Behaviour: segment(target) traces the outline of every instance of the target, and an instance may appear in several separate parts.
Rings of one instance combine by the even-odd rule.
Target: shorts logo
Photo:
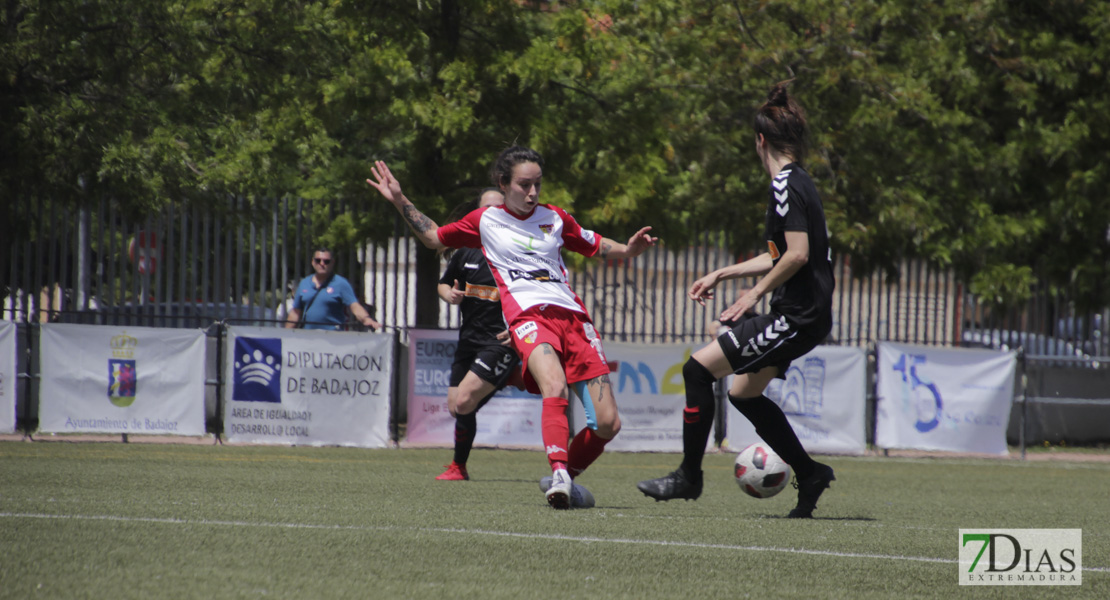
[[[583,326],[584,333],[587,339],[591,341],[598,337],[596,331],[594,327],[591,323],[584,323]]]
[[[764,331],[748,341],[747,345],[742,352],[742,357],[750,357],[756,355],[761,355],[771,346],[777,342],[784,332],[789,331],[789,325],[783,316],[766,327]]]
[[[730,329],[727,334],[736,348],[740,348],[740,343],[734,332]]]
[[[538,325],[533,321],[529,321],[516,328],[514,332],[517,339],[529,344],[534,343],[538,335]]]

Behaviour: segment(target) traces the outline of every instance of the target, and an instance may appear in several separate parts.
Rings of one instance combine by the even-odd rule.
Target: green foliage
[[[644,224],[678,247],[707,229],[731,229],[739,251],[760,241],[767,179],[752,150],[751,115],[774,83],[793,78],[792,91],[808,110],[814,142],[806,163],[821,187],[835,251],[851,255],[857,270],[894,269],[909,256],[956,268],[977,290],[1005,305],[1019,304],[1039,285],[1072,286],[1089,306],[1110,304],[1110,216],[1108,160],[1110,111],[1105,65],[1110,64],[1110,5],[1080,1],[963,0],[955,3],[782,1],[596,0],[558,4],[498,0],[354,1],[178,0],[151,3],[132,0],[10,0],[0,22],[0,194],[94,206],[99,197],[119,198],[136,216],[177,200],[229,212],[232,198],[298,197],[342,201],[362,208],[325,237],[390,236],[393,215],[365,186],[370,160],[387,159],[418,206],[437,219],[486,185],[488,165],[511,142],[537,147],[547,159],[544,200],[569,207],[585,225],[618,240]],[[26,231],[14,214],[2,232],[12,239]],[[1048,277],[1004,279],[1029,268]]]

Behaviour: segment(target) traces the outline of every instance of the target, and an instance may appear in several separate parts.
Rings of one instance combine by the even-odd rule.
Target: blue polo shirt
[[[350,304],[358,301],[350,282],[336,273],[326,286],[318,290],[311,275],[303,279],[298,285],[294,300],[294,308],[303,312],[304,329],[340,330],[347,321],[347,310]],[[304,307],[310,303],[307,313],[304,313]],[[313,299],[319,293],[319,298]]]

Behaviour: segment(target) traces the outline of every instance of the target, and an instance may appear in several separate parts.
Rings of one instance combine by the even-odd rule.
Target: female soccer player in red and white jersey
[[[524,368],[523,377],[528,390],[543,397],[541,435],[552,470],[551,483],[544,496],[553,508],[564,509],[572,507],[572,481],[600,456],[608,442],[620,431],[620,420],[601,341],[581,300],[569,286],[566,268],[559,250],[564,247],[581,255],[620,259],[637,257],[657,241],[644,226],[622,244],[583,228],[560,207],[539,203],[543,164],[542,156],[532,149],[514,146],[502,151],[492,168],[492,181],[504,193],[504,205],[476,210],[459,221],[440,227],[416,208],[402,192],[401,186],[384,162],[377,161],[372,168],[373,179],[366,180],[396,207],[421,242],[429,248],[458,247],[481,247],[495,277],[509,331]],[[587,424],[567,446],[569,427],[565,412],[568,406],[569,386],[573,386],[585,409]]]
[[[684,458],[678,469],[665,477],[640,482],[637,489],[658,501],[680,498],[697,499],[703,490],[702,461],[715,411],[713,382],[735,372],[728,396],[731,403],[754,424],[757,434],[793,468],[797,477],[798,501],[788,518],[811,518],[819,497],[835,478],[833,469],[810,458],[779,406],[763,394],[772,378],[783,378],[791,361],[805,355],[822,341],[831,330],[834,281],[826,220],[814,182],[799,163],[804,158],[807,124],[804,110],[787,92],[785,84],[777,84],[755,114],[756,152],[772,180],[768,194],[765,235],[768,251],[752,259],[717,270],[693,282],[687,297],[704,305],[720,280],[761,276],[754,286],[720,315],[720,322],[735,325],[712,343],[694,353],[683,367],[686,401],[683,426]],[[748,316],[750,310],[770,292],[770,313]]]

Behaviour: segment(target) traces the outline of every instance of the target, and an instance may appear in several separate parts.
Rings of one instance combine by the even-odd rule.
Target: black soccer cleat
[[[647,496],[654,498],[657,502],[680,498],[688,500],[695,500],[700,497],[704,485],[701,478],[702,474],[699,470],[697,482],[693,482],[688,479],[681,468],[663,477],[655,479],[642,481],[637,484],[638,489]]]
[[[812,518],[812,513],[816,508],[817,502],[824,490],[829,487],[831,482],[836,479],[832,468],[821,463],[816,463],[816,469],[809,477],[800,481],[796,479],[792,484],[798,491],[798,501],[796,507],[790,511],[786,518]]]

